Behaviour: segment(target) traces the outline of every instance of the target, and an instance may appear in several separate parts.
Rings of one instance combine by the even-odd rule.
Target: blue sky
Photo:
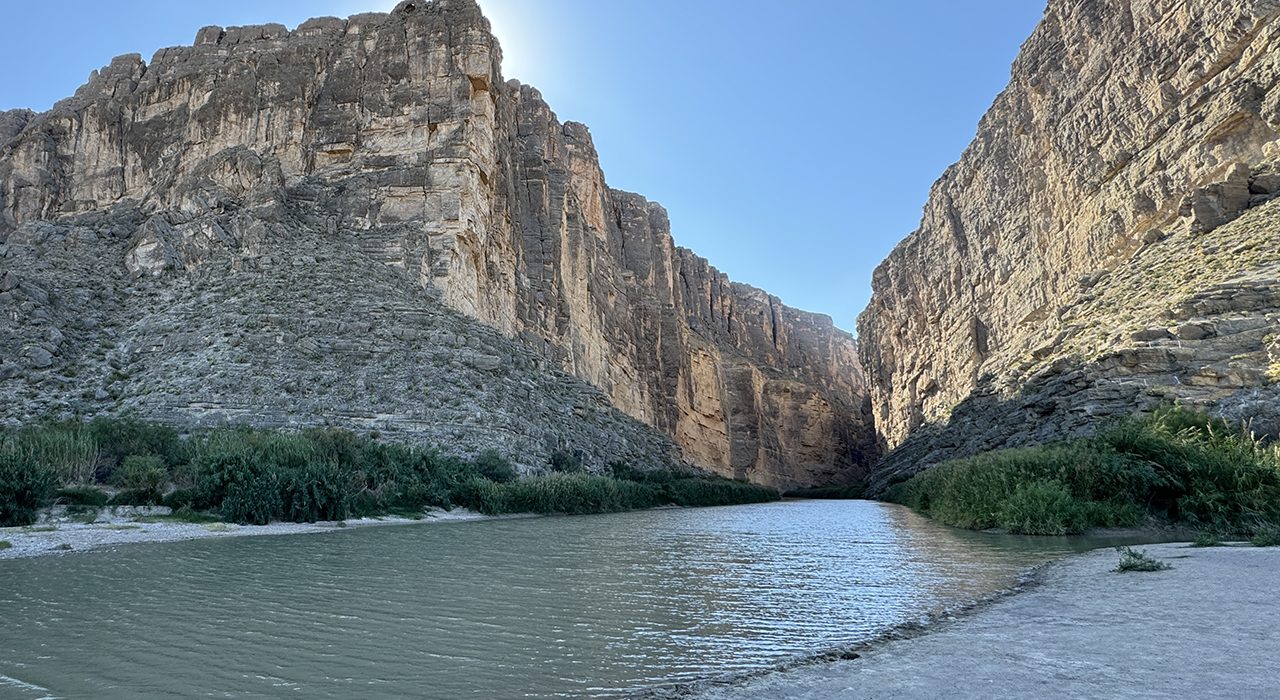
[[[922,1],[840,0],[480,0],[505,48],[505,74],[538,87],[561,118],[589,124],[611,186],[644,194],[668,207],[677,242],[700,253],[735,279],[763,287],[793,306],[829,314],[849,331],[869,296],[871,271],[898,241],[916,227],[930,186],[971,140],[978,120],[1007,81],[1010,63],[1043,13],[1039,0]],[[64,0],[8,3],[0,31],[0,64],[8,67],[0,88],[0,109],[26,107],[41,110],[74,91],[93,69],[122,53],[140,52],[146,60],[157,48],[190,43],[199,26],[278,22],[292,27],[308,17],[390,9],[395,3],[384,0],[222,0],[218,2]]]

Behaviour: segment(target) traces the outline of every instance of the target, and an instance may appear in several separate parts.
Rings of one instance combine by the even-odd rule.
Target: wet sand
[[[704,700],[756,699],[819,700],[842,698],[1163,698],[1167,697],[1234,698],[1275,697],[1280,691],[1276,660],[1280,655],[1280,548],[1193,548],[1181,543],[1139,548],[1175,567],[1163,572],[1114,573],[1120,555],[1110,548],[1072,557],[1041,569],[1036,585],[916,637],[887,642],[862,652],[858,659],[795,668],[730,686],[711,688],[695,696]]]

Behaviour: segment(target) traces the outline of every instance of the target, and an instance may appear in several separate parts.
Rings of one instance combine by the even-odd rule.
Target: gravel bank
[[[922,636],[884,643],[854,660],[804,667],[757,678],[740,685],[711,689],[697,696],[703,700],[775,699],[780,700],[825,700],[841,698],[1155,698],[1159,697],[1238,698],[1276,697],[1275,659],[1280,658],[1280,606],[1275,603],[1280,578],[1280,548],[1229,547],[1200,549],[1173,544],[1144,547],[1149,553],[1174,565],[1172,571],[1114,574],[1118,553],[1108,549],[1073,557],[1043,569],[1040,584]]]
[[[148,510],[123,507],[113,511],[105,508],[95,523],[87,524],[58,519],[30,527],[0,528],[0,541],[8,542],[12,546],[0,550],[0,560],[49,555],[66,555],[116,545],[155,542],[165,542],[220,537],[284,535],[331,532],[348,528],[379,526],[428,524],[480,520],[491,517],[463,509],[429,511],[419,520],[395,517],[355,519],[338,522],[296,523],[275,523],[264,526],[245,526],[223,523],[196,524],[166,521],[148,522]]]

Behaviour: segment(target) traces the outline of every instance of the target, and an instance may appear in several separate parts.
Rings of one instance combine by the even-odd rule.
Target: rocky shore
[[[1181,543],[1147,547],[1148,553],[1173,565],[1167,571],[1115,573],[1118,555],[1109,548],[1065,559],[1040,570],[1038,584],[921,636],[888,642],[860,653],[859,658],[772,674],[732,686],[713,688],[696,696],[703,700],[758,698],[809,700],[844,698],[1066,698],[1089,697],[1130,698],[1173,697],[1222,698],[1267,697],[1275,694],[1273,663],[1280,650],[1280,609],[1275,604],[1274,582],[1280,579],[1280,549],[1240,546],[1197,549]]]

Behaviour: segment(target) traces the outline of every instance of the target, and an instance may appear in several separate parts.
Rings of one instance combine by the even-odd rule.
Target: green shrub
[[[127,489],[143,491],[159,492],[168,479],[168,473],[162,458],[152,455],[130,455],[124,459],[114,476],[117,484]]]
[[[1046,535],[1062,535],[1080,532],[1089,525],[1087,509],[1075,499],[1065,485],[1057,481],[1040,480],[1015,486],[1013,491],[1000,505],[996,519],[998,526],[1014,534]]]
[[[1192,546],[1197,548],[1212,547],[1216,547],[1225,546],[1222,540],[1217,534],[1206,531],[1197,534],[1192,542]]]
[[[263,473],[249,480],[235,482],[228,485],[220,507],[221,516],[225,521],[246,525],[266,525],[275,520],[279,520],[284,510],[284,504],[275,474]]]
[[[29,525],[37,521],[37,510],[46,503],[57,484],[57,476],[52,469],[35,459],[31,454],[20,449],[0,445],[0,527]]]
[[[64,481],[92,477],[91,463],[97,455],[98,473],[123,489],[112,498],[87,486],[60,491],[62,502],[89,505],[165,505],[175,510],[247,525],[283,520],[302,522],[388,514],[422,517],[423,508],[462,505],[484,512],[594,513],[664,505],[714,505],[772,500],[779,496],[773,490],[705,476],[688,469],[634,470],[619,462],[610,466],[612,477],[587,475],[580,453],[557,451],[548,462],[553,472],[548,478],[521,481],[516,467],[492,450],[471,461],[442,455],[434,450],[387,444],[343,430],[314,429],[292,434],[241,427],[198,432],[183,440],[173,428],[130,419],[97,419],[91,422],[40,423],[0,437],[0,441],[39,470],[56,469],[64,474]],[[161,499],[160,490],[170,481],[178,488]]]
[[[220,522],[220,518],[212,514],[194,510],[188,505],[184,505],[174,510],[172,514],[166,517],[166,519],[178,522],[194,524],[202,524]]]
[[[67,421],[58,423],[39,423],[18,431],[12,442],[15,449],[25,452],[37,462],[53,470],[63,484],[87,484],[93,482],[99,453],[97,444],[87,427],[79,421]]]
[[[161,505],[168,507],[176,512],[185,508],[189,510],[193,508],[197,500],[197,495],[195,489],[189,488],[187,489],[177,489],[164,496],[161,500]]]
[[[1172,565],[1149,556],[1144,550],[1136,550],[1130,547],[1120,547],[1116,550],[1121,553],[1121,558],[1114,572],[1153,572],[1171,569]]]
[[[98,417],[88,423],[88,430],[99,447],[98,478],[111,481],[115,471],[130,456],[149,456],[160,459],[163,467],[171,469],[187,461],[189,457],[185,445],[174,428],[130,418],[118,418]]]
[[[885,499],[905,504],[947,524],[972,529],[1002,528],[1030,534],[1072,534],[1091,527],[1133,526],[1150,516],[1218,532],[1244,532],[1261,523],[1280,523],[1280,473],[1275,450],[1260,445],[1250,437],[1229,430],[1225,423],[1182,409],[1170,409],[1143,418],[1117,421],[1096,438],[991,452],[944,463],[889,488]]]
[[[865,497],[865,487],[861,485],[836,485],[795,489],[785,492],[784,496],[790,498],[817,499],[844,500],[857,500]]]
[[[6,550],[12,548],[13,546],[11,542],[7,540],[0,540],[0,551]]]
[[[552,472],[567,473],[579,473],[585,471],[585,467],[583,457],[580,452],[563,449],[557,449],[550,454],[548,460],[548,467]]]
[[[72,505],[67,508],[66,515],[74,521],[86,524],[94,523],[97,519],[100,512],[100,508],[96,506],[80,505]]]
[[[655,499],[649,500],[649,490],[641,488],[631,482],[623,482],[605,477],[578,473],[554,473],[548,476],[528,480],[507,486],[507,509],[512,512],[580,514],[614,512],[639,507],[650,507],[657,504]]]
[[[279,480],[282,505],[281,519],[297,522],[315,522],[319,520],[342,520],[349,516],[352,491],[349,478],[334,462],[314,462],[305,466],[281,471]]]
[[[1273,547],[1280,546],[1280,527],[1271,526],[1260,529],[1250,539],[1250,543],[1257,547]]]
[[[700,478],[684,478],[673,480],[663,485],[659,493],[664,504],[692,507],[715,506],[770,502],[778,500],[781,496],[776,490],[768,487],[724,479]]]
[[[772,501],[779,498],[777,491],[769,488],[721,479],[701,478],[681,478],[654,483],[579,473],[553,473],[546,476],[503,484],[477,478],[460,485],[454,494],[455,503],[486,514],[516,513],[569,514],[605,513],[648,508],[664,505],[697,506],[731,505]]]
[[[82,505],[99,507],[104,506],[108,503],[109,495],[98,488],[86,486],[76,486],[58,489],[55,494],[55,502],[70,506]]]
[[[456,504],[487,515],[494,515],[512,512],[507,496],[507,486],[482,478],[474,478],[458,485],[451,497]]]
[[[487,450],[479,455],[473,462],[473,466],[480,475],[497,483],[507,483],[519,479],[519,473],[514,465],[495,450]]]
[[[148,506],[159,505],[161,502],[160,494],[156,491],[151,489],[125,489],[112,496],[108,502],[108,506]]]

